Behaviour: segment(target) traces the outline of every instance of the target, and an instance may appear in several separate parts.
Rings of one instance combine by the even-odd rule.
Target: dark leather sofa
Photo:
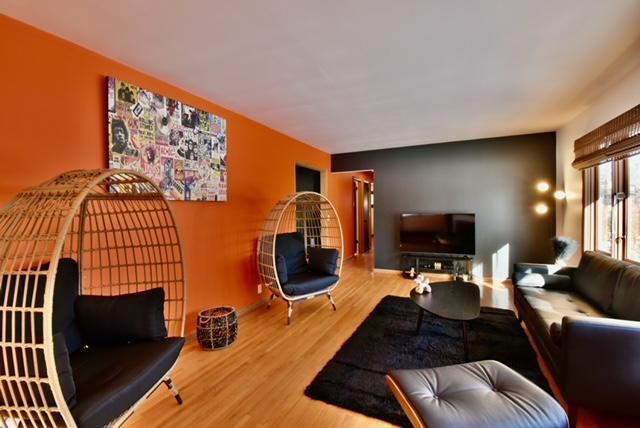
[[[618,414],[640,415],[640,307],[640,266],[620,261],[595,252],[585,252],[577,268],[562,268],[552,265],[517,263],[512,276],[515,302],[519,315],[536,341],[539,349],[553,373],[570,407],[570,417],[574,423],[578,408],[585,407]]]

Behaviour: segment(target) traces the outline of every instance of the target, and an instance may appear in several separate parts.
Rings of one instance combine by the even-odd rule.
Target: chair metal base
[[[183,405],[183,401],[178,390],[173,383],[173,381],[168,377],[167,377],[163,379],[163,382],[167,387],[176,400],[179,405]]]
[[[327,296],[332,306],[334,311],[337,311],[337,308],[334,300],[331,294],[332,293],[327,293]]]
[[[290,325],[292,321],[293,310],[294,304],[304,300],[312,299],[311,298],[320,296],[323,294],[315,294],[317,295],[312,295],[305,298],[300,299],[296,300],[288,300],[283,298],[287,303],[287,325]],[[334,311],[337,311],[337,307],[335,301],[330,293],[325,293]],[[274,300],[280,296],[272,293],[267,303],[267,309],[270,309]]]

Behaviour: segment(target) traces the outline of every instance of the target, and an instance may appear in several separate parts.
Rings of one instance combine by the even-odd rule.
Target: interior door
[[[362,225],[362,236],[363,246],[362,252],[365,253],[370,250],[370,235],[371,237],[370,228],[370,183],[366,182],[363,182],[363,199],[362,204],[363,208]]]
[[[360,254],[360,215],[359,210],[360,205],[359,190],[359,181],[353,178],[353,196],[354,220],[354,254]]]

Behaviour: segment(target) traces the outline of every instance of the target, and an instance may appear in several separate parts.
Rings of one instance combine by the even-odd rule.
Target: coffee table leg
[[[424,309],[420,308],[417,322],[416,331],[416,335],[419,335],[422,321],[423,321]]]
[[[468,353],[467,330],[467,323],[463,319],[462,324],[463,337],[464,355],[464,362],[469,362]]]

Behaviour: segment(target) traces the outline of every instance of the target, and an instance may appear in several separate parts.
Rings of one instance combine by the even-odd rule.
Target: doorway
[[[307,168],[296,164],[296,192],[306,191],[310,191],[318,193],[321,193],[321,172],[313,169]]]
[[[363,181],[363,216],[362,220],[363,238],[363,253],[369,252],[370,248],[370,237],[371,233],[370,224],[370,201],[371,187],[369,182]]]
[[[372,248],[373,226],[373,183],[353,177],[353,184],[354,232],[354,250],[355,254],[364,254],[369,252]]]

